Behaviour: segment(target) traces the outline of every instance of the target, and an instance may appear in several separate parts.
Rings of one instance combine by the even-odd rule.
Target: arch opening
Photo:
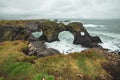
[[[46,47],[48,48],[52,48],[57,50],[61,53],[65,53],[66,54],[74,52],[79,52],[87,48],[80,47],[82,46],[80,45],[74,45],[73,42],[74,40],[74,36],[71,32],[67,31],[63,31],[59,33],[58,36],[59,41],[55,41],[48,43],[50,42],[45,42]]]
[[[67,31],[63,31],[58,34],[58,38],[61,42],[62,41],[69,43],[73,43],[74,39],[74,36],[71,32]]]
[[[43,31],[42,30],[40,31],[32,32],[32,36],[35,38],[38,38],[42,36],[43,35]]]

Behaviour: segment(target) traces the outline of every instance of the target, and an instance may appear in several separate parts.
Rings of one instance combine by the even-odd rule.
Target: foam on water
[[[111,33],[109,32],[110,33],[106,32],[94,31],[90,31],[89,33],[93,34],[106,36],[111,37],[118,39],[120,39],[120,34]]]
[[[45,44],[47,47],[48,48],[52,48],[57,50],[61,53],[68,54],[68,53],[77,52],[82,52],[80,51],[87,49],[83,47],[80,46],[82,45],[75,45],[73,44],[74,38],[74,36],[72,35],[73,34],[68,31],[64,31],[60,33],[58,37],[60,41],[55,41],[50,43],[46,42]]]
[[[107,49],[111,50],[109,51],[114,51],[119,50],[120,52],[120,40],[119,27],[116,26],[120,26],[117,22],[117,25],[113,23],[116,23],[116,21],[111,22],[111,20],[109,21],[108,19],[107,22],[103,20],[104,21],[98,20],[99,21],[95,20],[90,21],[92,20],[83,20],[83,23],[86,23],[82,25],[87,29],[87,31],[91,34],[89,35],[95,36],[99,36],[101,39],[103,43],[99,44],[100,45],[104,48]],[[62,53],[73,52],[79,52],[87,48],[80,47],[82,46],[80,45],[75,45],[70,42],[73,41],[73,38],[70,39],[65,37],[64,35],[64,39],[60,37],[59,39],[61,39],[60,41],[56,41],[51,43],[47,43],[46,41],[45,45],[46,44],[48,48],[52,48],[56,49]],[[81,20],[71,20],[71,22],[81,22]],[[118,31],[117,29],[118,32],[116,32],[118,33],[114,32],[117,27]],[[67,24],[70,22],[65,23],[65,22],[63,23]],[[85,34],[81,33],[79,34],[83,34],[83,35]],[[63,34],[67,36],[69,35]],[[71,36],[70,36],[68,37],[73,37]],[[112,32],[111,30],[112,28]]]
[[[40,31],[35,31],[37,32],[33,32],[32,35],[36,38],[38,38],[43,35],[43,31],[38,32]]]
[[[111,51],[119,51],[120,49],[118,46],[114,45],[115,44],[111,41],[106,41],[108,42],[104,42],[98,45],[101,45],[103,48],[108,49]]]
[[[64,41],[55,41],[50,43],[46,42],[45,44],[47,47],[48,48],[52,48],[57,50],[61,53],[68,54],[68,53],[77,52],[82,52],[80,51],[87,49],[80,46],[82,45],[76,45],[68,43]]]
[[[82,26],[87,27],[104,27],[104,25],[100,25],[90,24],[85,24]]]
[[[111,51],[120,51],[120,35],[118,34],[108,32],[104,32],[100,31],[102,32],[98,31],[89,31],[89,33],[93,36],[99,36],[101,39],[103,43],[99,44],[99,46],[100,44],[103,48],[108,49]]]

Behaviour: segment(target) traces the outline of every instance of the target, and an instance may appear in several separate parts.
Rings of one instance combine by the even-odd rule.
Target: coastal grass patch
[[[22,48],[26,47],[28,43],[27,41],[4,41],[6,42],[1,42],[0,45],[1,43],[0,50],[0,56],[1,54],[0,59],[0,76],[5,77],[6,80],[17,80],[15,79],[20,80],[29,80],[28,78],[32,77],[33,74],[35,70],[32,69],[34,69],[33,66],[32,61],[33,63],[35,59],[38,59],[34,56],[27,56],[23,53],[22,52]]]
[[[40,19],[42,20],[38,19],[32,19],[30,20],[0,20],[0,26],[10,26],[19,27],[17,26],[22,27],[28,26],[30,23],[42,22],[45,21],[50,21],[49,19]],[[52,22],[53,21],[51,21],[51,22]],[[49,24],[48,23],[48,25],[49,25]]]
[[[81,76],[86,75],[84,76],[88,78],[86,79],[90,79],[95,80],[96,77],[101,73],[106,74],[106,72],[102,69],[101,64],[103,62],[105,62],[105,57],[104,57],[95,51],[87,51],[89,52],[73,53],[67,55],[61,54],[60,54],[52,56],[44,57],[46,58],[41,58],[37,60],[36,59],[35,66],[36,70],[38,73],[43,72],[41,73],[46,73],[51,74],[60,78],[63,80],[66,79],[71,79],[75,80],[80,78],[76,76]]]
[[[23,27],[27,24],[25,22],[28,20],[24,21],[26,20],[0,20],[0,25],[5,26],[12,26],[10,25],[15,26],[19,26]]]
[[[19,80],[22,79],[20,80],[24,79],[24,80],[30,77],[30,74],[32,71],[33,70],[32,65],[31,63],[23,62],[15,62],[17,63],[9,64],[9,65],[5,67],[4,72],[7,76],[6,78],[10,80],[12,80],[19,77]]]
[[[21,41],[12,41],[14,42],[10,41],[5,41],[7,42],[3,42],[1,46],[0,55],[1,55],[0,58],[0,62],[4,62],[8,60],[9,62],[10,59],[13,60],[11,59],[18,60],[16,59],[22,56],[24,56],[24,54],[21,54],[20,49],[24,46],[26,45],[24,41],[24,43]],[[16,43],[18,43],[18,45],[13,45]]]
[[[32,59],[35,60],[33,59],[38,59],[34,56],[27,56],[23,53],[22,49],[23,51],[23,48],[26,48],[28,43],[27,41],[4,41],[6,42],[2,42],[0,48],[0,56],[1,54],[0,59],[0,63],[11,60],[14,61],[32,61]]]
[[[44,80],[42,79],[49,80],[55,80],[55,77],[53,75],[49,75],[46,73],[38,73],[40,74],[36,74],[33,79],[34,80]]]
[[[34,56],[28,56],[24,54],[22,50],[27,48],[28,42],[26,41],[6,41],[1,43],[0,44],[0,75],[1,79],[6,80],[40,80],[43,78],[45,78],[45,80],[56,80],[54,79],[64,80],[68,79],[69,80],[85,80],[83,79],[90,80],[95,80],[98,76],[99,74],[106,75],[108,75],[107,74],[101,66],[102,63],[107,61],[106,59],[99,50],[95,49],[87,50],[82,52],[78,52],[72,53],[66,55],[62,54],[56,54],[52,56],[43,57],[41,58],[37,58]]]
[[[59,54],[57,55],[49,56],[47,57],[38,59],[35,64],[35,68],[38,73],[41,73],[39,72],[43,73],[47,73],[55,76],[56,77],[60,78],[62,80],[69,79],[73,79],[74,80],[75,78],[76,73],[79,73],[78,67],[76,65],[75,60],[74,60],[69,56],[63,54]]]
[[[106,62],[105,56],[104,58],[101,54],[98,54],[100,53],[93,50],[91,50],[91,51],[78,53],[70,54],[75,60],[76,58],[76,62],[79,68],[79,70],[82,74],[87,76],[88,77],[92,78],[92,80],[93,80],[101,73],[106,74],[106,72],[102,69],[101,64],[101,63]]]
[[[4,78],[2,77],[0,77],[0,80],[4,80]]]

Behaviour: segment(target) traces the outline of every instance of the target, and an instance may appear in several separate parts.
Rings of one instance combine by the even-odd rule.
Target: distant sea
[[[90,35],[95,36],[99,36],[101,39],[103,43],[102,44],[98,44],[100,45],[104,48],[109,49],[111,51],[120,51],[120,19],[58,19],[58,21],[70,21],[68,22],[64,22],[66,24],[70,23],[69,22],[80,22],[84,24],[83,25],[87,30],[90,34]]]

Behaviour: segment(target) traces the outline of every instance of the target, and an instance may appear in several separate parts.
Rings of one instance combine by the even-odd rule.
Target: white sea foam
[[[87,49],[83,47],[80,46],[82,45],[75,45],[73,44],[74,38],[74,36],[72,35],[73,34],[68,31],[64,31],[60,33],[58,37],[60,41],[55,41],[50,43],[46,42],[45,44],[47,47],[48,48],[52,48],[57,50],[61,53],[68,54],[68,53],[77,52],[82,52],[80,51]]]
[[[61,53],[68,54],[68,53],[77,52],[82,52],[80,51],[87,49],[80,46],[82,45],[76,45],[69,43],[68,43],[65,41],[55,41],[50,43],[46,42],[45,44],[47,47],[48,48],[52,48],[57,50]]]
[[[43,31],[38,32],[40,31],[35,31],[37,32],[33,32],[32,35],[36,38],[38,38],[43,35]]]
[[[63,41],[67,43],[71,43],[72,44],[74,40],[74,37],[72,33],[68,31],[63,31],[59,33],[58,38],[61,42]]]
[[[88,48],[83,47],[80,45],[75,45],[73,44],[74,38],[74,36],[72,35],[73,34],[67,31],[64,31],[60,33],[58,37],[60,41],[55,41],[50,43],[46,42],[45,44],[47,47],[48,48],[52,48],[57,50],[61,53],[68,54],[68,53],[77,52],[82,52],[80,51],[84,50]],[[107,40],[102,37],[101,38],[103,42],[103,43],[98,44],[101,45],[103,48],[108,49],[111,51],[118,51],[119,50],[120,52],[120,48],[119,47],[115,45],[116,39],[114,40]]]
[[[109,32],[110,33],[106,32],[102,32],[96,31],[98,32],[94,31],[90,31],[89,33],[97,35],[101,35],[111,37],[118,39],[120,39],[120,34],[111,33]]]
[[[118,46],[114,45],[115,44],[111,41],[106,41],[108,42],[104,42],[98,45],[101,45],[103,48],[108,49],[111,51],[118,51],[119,50],[120,52],[120,48]]]
[[[85,24],[82,26],[87,27],[104,27],[104,25],[100,25],[90,24]]]
[[[108,49],[111,51],[120,51],[120,46],[119,48],[120,40],[120,35],[119,34],[111,33],[104,32],[103,34],[103,32],[99,32],[92,31],[88,33],[91,33],[91,35],[96,35],[100,37],[103,43],[99,44],[99,46],[100,44],[103,48]]]

